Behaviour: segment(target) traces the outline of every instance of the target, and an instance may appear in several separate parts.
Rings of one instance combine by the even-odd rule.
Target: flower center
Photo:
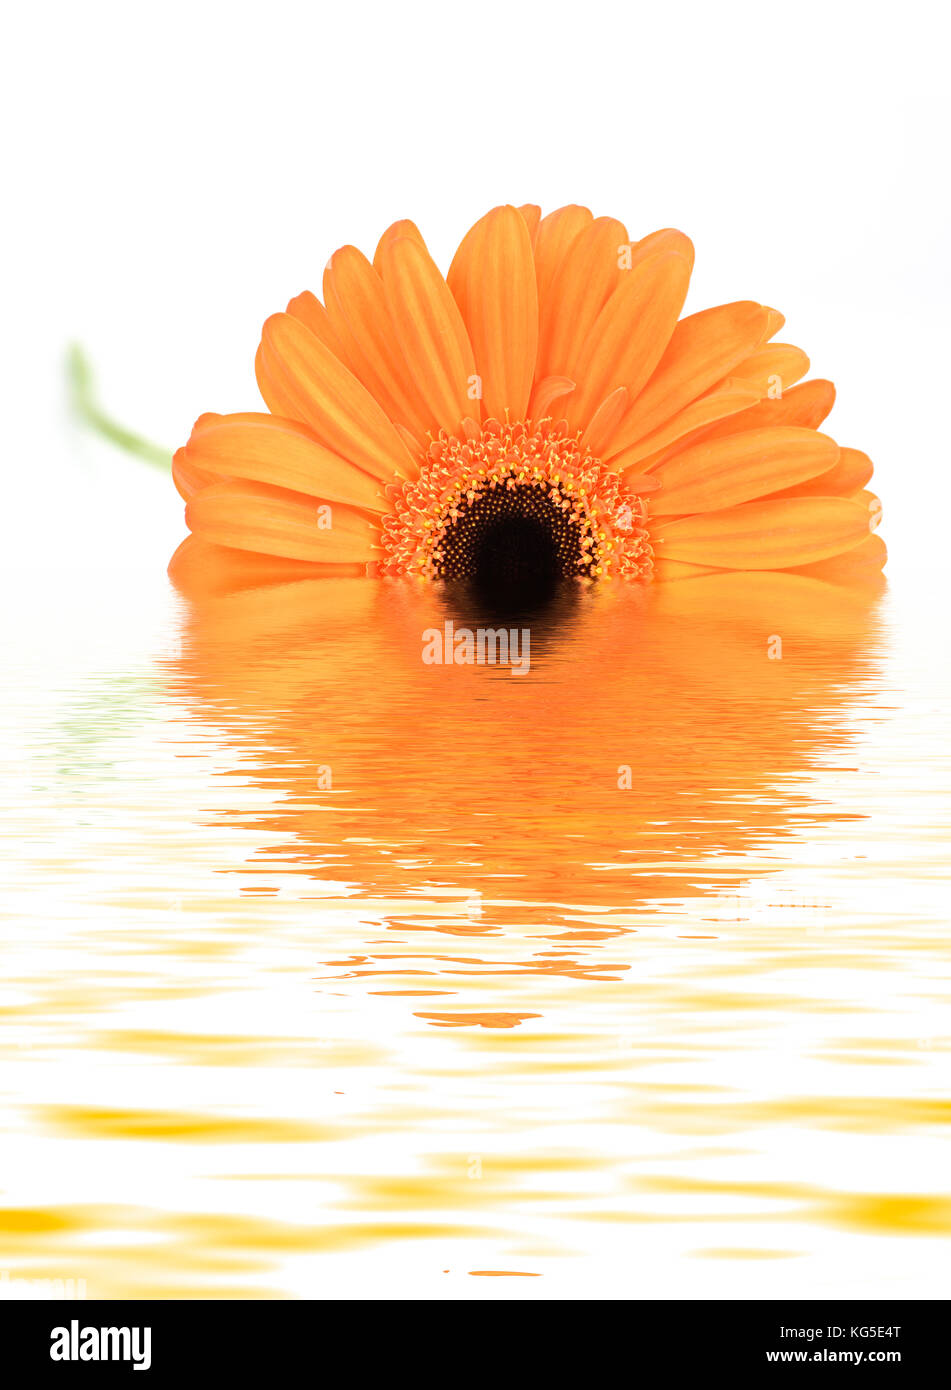
[[[578,577],[591,580],[614,572],[629,578],[649,578],[652,552],[645,527],[646,509],[643,499],[626,489],[618,474],[609,472],[567,427],[549,421],[506,424],[490,421],[464,439],[442,435],[432,442],[417,480],[392,485],[387,493],[394,510],[383,520],[383,573],[445,580],[468,579],[492,583]]]
[[[568,578],[589,570],[593,562],[592,548],[582,549],[583,528],[572,508],[564,506],[557,489],[546,480],[515,482],[507,478],[503,484],[494,480],[474,492],[473,500],[462,499],[455,508],[457,515],[446,528],[432,555],[442,579],[464,579],[478,577],[499,567],[516,575],[521,568],[534,573],[544,571]]]

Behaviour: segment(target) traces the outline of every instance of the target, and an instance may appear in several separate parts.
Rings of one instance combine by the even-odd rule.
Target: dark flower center
[[[551,485],[541,481],[523,483],[513,487],[498,486],[480,491],[471,502],[462,499],[457,516],[441,541],[437,562],[442,579],[472,579],[483,588],[503,588],[507,585],[549,585],[562,578],[589,574],[592,563],[590,548],[583,548],[581,529],[572,511],[553,498]]]
[[[381,573],[391,576],[496,584],[520,584],[534,576],[546,583],[565,578],[595,579],[607,574],[639,579],[650,577],[651,556],[644,501],[626,487],[620,474],[605,467],[563,422],[489,422],[479,426],[470,420],[462,437],[441,434],[430,442],[417,477],[394,482],[386,492],[393,509],[381,519]]]

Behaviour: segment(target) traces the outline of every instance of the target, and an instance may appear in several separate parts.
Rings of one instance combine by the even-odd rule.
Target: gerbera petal
[[[649,471],[670,455],[689,444],[695,436],[706,437],[709,426],[728,417],[737,418],[758,400],[758,390],[750,383],[729,377],[711,392],[684,408],[658,429],[618,455],[612,455],[613,437],[605,454],[613,469],[623,472],[629,469]]]
[[[179,494],[186,503],[199,491],[217,481],[221,480],[220,474],[209,472],[187,461],[186,450],[183,446],[175,452],[172,462],[172,475],[174,484]]]
[[[365,563],[377,557],[377,531],[364,515],[339,504],[320,510],[313,500],[280,489],[246,481],[218,482],[196,494],[186,505],[186,522],[192,531],[214,544],[297,560],[337,563]]]
[[[859,502],[841,498],[792,498],[751,502],[720,511],[679,518],[651,528],[651,542],[659,558],[737,570],[780,569],[809,564],[842,553],[861,543],[869,533],[868,510]]]
[[[589,209],[578,205],[568,205],[552,212],[540,220],[534,243],[534,254],[540,319],[547,310],[554,279],[570,248],[577,239],[593,222],[593,216]]]
[[[576,389],[576,383],[570,378],[558,376],[544,378],[538,381],[534,389],[530,404],[529,413],[531,419],[537,421],[548,418],[552,413],[557,416],[559,411],[551,412],[555,402],[563,399]]]
[[[403,357],[432,417],[434,427],[455,434],[465,416],[473,414],[478,393],[471,395],[476,376],[475,362],[465,325],[447,284],[426,249],[412,238],[397,237],[379,249],[379,268],[390,314]]]
[[[538,311],[535,267],[527,224],[515,206],[495,208],[477,222],[463,240],[446,277],[465,324],[475,358],[476,372],[481,375],[483,410],[487,418],[523,418],[527,410],[535,368],[538,334]]]
[[[411,219],[401,219],[389,226],[381,237],[374,255],[373,265],[376,270],[380,271],[380,259],[383,251],[395,239],[407,237],[416,241],[423,249],[427,249],[424,239],[416,224]]]
[[[786,320],[784,315],[779,311],[767,306],[765,306],[768,317],[767,325],[763,337],[764,343],[774,337],[776,333],[780,331],[785,324]]]
[[[597,316],[619,283],[619,278],[624,272],[620,264],[622,249],[629,244],[626,228],[616,219],[604,217],[595,220],[571,242],[554,275],[549,292],[545,296],[539,290],[539,318],[538,375],[573,375],[572,368]]]
[[[749,634],[749,621],[755,617],[764,632],[779,630],[785,638],[809,640],[821,635],[855,633],[862,630],[861,613],[867,614],[868,580],[861,581],[867,593],[855,593],[855,584],[831,581],[824,577],[798,569],[748,572],[716,571],[691,578],[687,583],[664,583],[656,590],[651,607],[656,614],[690,618],[692,622],[716,622],[725,647],[732,650],[731,660],[739,654],[737,639],[744,643]],[[742,614],[742,630],[733,626],[736,615]]]
[[[808,372],[810,364],[808,356],[799,348],[790,344],[770,343],[762,347],[731,369],[731,375],[749,380],[761,387],[764,395],[784,392]]]
[[[621,452],[659,428],[669,419],[730,374],[736,364],[748,357],[762,339],[768,320],[768,311],[756,303],[740,301],[702,311],[679,322],[651,379],[634,402],[613,443],[615,453]]]
[[[347,366],[351,366],[342,343],[332,324],[324,304],[310,291],[305,291],[289,301],[286,312],[300,321]]]
[[[629,402],[629,392],[622,385],[610,393],[596,410],[582,436],[581,445],[597,456],[601,455],[603,444],[616,429],[620,420],[626,412]]]
[[[811,480],[783,490],[781,496],[853,496],[871,480],[873,473],[873,464],[864,452],[847,448],[840,448],[838,461],[829,471]]]
[[[186,464],[208,473],[247,479],[380,513],[385,510],[378,481],[323,446],[299,423],[264,414],[221,416],[193,432],[185,451]]]
[[[829,437],[811,430],[792,427],[749,431],[710,442],[705,440],[677,454],[654,470],[652,476],[661,482],[661,491],[651,502],[652,515],[680,515],[721,510],[761,497],[828,472],[837,462],[839,451],[837,444]]]
[[[887,562],[887,549],[880,537],[870,533],[864,540],[850,550],[832,558],[797,568],[794,572],[831,582],[852,583],[860,580],[864,577],[876,577]]]
[[[666,582],[696,578],[706,575],[724,572],[713,567],[686,563],[681,561],[660,559],[655,556],[653,563],[652,577],[655,581]]]
[[[353,246],[344,246],[334,253],[324,272],[324,294],[329,322],[338,339],[343,343],[353,372],[379,403],[391,420],[409,430],[420,448],[425,438],[427,425],[425,408],[408,373],[397,343],[395,329],[391,320],[381,277],[366,257]]]
[[[646,259],[663,251],[673,251],[682,256],[688,263],[692,272],[695,258],[695,249],[692,241],[687,235],[677,229],[665,228],[650,233],[631,247],[631,265],[627,268],[632,268]]]
[[[178,547],[168,566],[168,575],[178,590],[190,598],[229,595],[241,589],[280,585],[302,580],[333,577],[364,577],[367,572],[367,563],[311,563],[217,545],[191,533]]]
[[[583,428],[599,405],[611,391],[622,385],[634,399],[657,365],[671,337],[688,290],[691,262],[678,251],[661,251],[642,260],[625,273],[621,283],[599,313],[582,346],[572,373],[579,385],[568,404],[567,418],[574,428]]]
[[[792,425],[817,429],[830,413],[835,401],[835,388],[831,382],[820,378],[800,383],[783,392],[780,397],[761,399],[757,404],[717,426],[707,437],[711,438],[748,429],[757,429],[769,426]],[[760,388],[751,382],[751,386],[762,396]]]
[[[535,239],[539,228],[541,216],[541,210],[540,206],[531,204],[519,205],[518,210],[527,225],[531,242],[534,248]]]
[[[883,514],[883,509],[880,497],[865,488],[852,494],[851,500],[861,506],[867,521],[868,531],[874,531],[880,525]]]
[[[394,473],[412,477],[417,466],[391,421],[363,385],[341,363],[337,357],[298,320],[286,314],[274,314],[265,324],[256,364],[259,386],[265,402],[274,415],[304,422],[322,444],[376,478],[389,479]]]

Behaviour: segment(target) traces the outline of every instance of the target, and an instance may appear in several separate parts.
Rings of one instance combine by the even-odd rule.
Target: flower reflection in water
[[[190,594],[181,659],[172,673],[176,690],[196,715],[218,727],[252,759],[252,779],[273,794],[272,810],[234,818],[279,833],[257,862],[345,886],[347,893],[397,902],[382,914],[393,931],[422,930],[470,940],[504,937],[520,973],[591,975],[630,967],[618,959],[618,939],[652,923],[661,905],[732,894],[753,875],[767,872],[772,847],[816,823],[856,817],[810,799],[808,773],[843,748],[875,658],[877,593],[775,573],[723,575],[660,586],[568,587],[535,611],[501,611],[468,591],[340,579],[295,581]],[[448,621],[466,627],[529,627],[532,670],[515,681],[506,666],[423,664],[423,633]],[[444,946],[425,946],[430,974],[484,974],[485,961],[445,960]],[[400,973],[389,951],[354,944],[362,975]],[[449,921],[416,920],[413,904],[420,899],[457,901]]]

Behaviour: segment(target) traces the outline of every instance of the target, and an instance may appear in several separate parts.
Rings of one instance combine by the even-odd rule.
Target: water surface
[[[947,663],[913,591],[855,593],[805,581],[710,582],[566,595],[531,618],[531,670],[423,664],[422,631],[481,619],[470,598],[369,581],[302,581],[183,598],[159,575],[126,584],[80,572],[56,604],[25,585],[9,630],[1,736],[4,744],[0,1120],[0,1267],[11,1279],[84,1278],[89,1296],[940,1296],[947,1293],[948,1184]]]

